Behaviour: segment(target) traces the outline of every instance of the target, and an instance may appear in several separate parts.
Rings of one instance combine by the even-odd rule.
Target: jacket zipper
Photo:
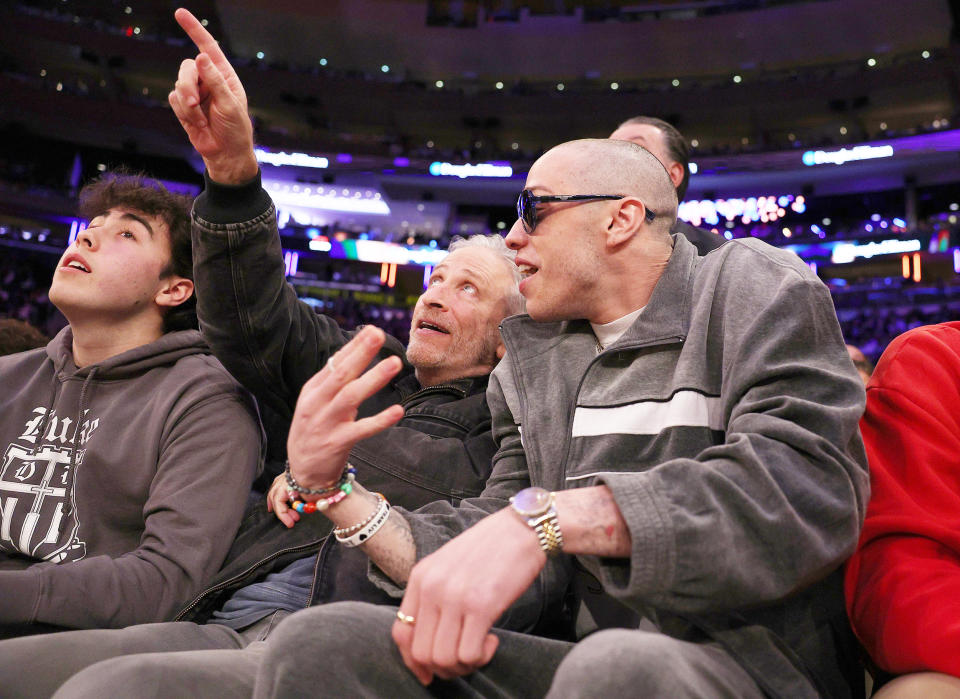
[[[590,362],[579,380],[574,395],[574,413],[579,403],[579,397],[587,375],[594,364],[605,354],[629,350],[633,350],[672,344],[684,341],[684,336],[678,336],[663,337],[652,340],[628,343],[621,345],[615,344],[600,351]],[[561,482],[566,484],[567,471],[572,445],[572,422],[566,426],[564,433],[565,447],[561,466]]]
[[[600,356],[607,352],[619,351],[627,349],[636,349],[663,344],[670,344],[677,341],[684,341],[682,336],[672,336],[668,338],[659,338],[655,340],[608,348],[598,353],[590,362],[579,380],[574,396],[577,402],[585,378],[590,369]],[[564,432],[564,438],[565,442],[564,455],[561,465],[561,484],[566,483],[566,475],[572,444],[572,425],[568,424]],[[540,587],[541,607],[541,615],[544,611],[546,602],[545,583],[543,575],[537,575],[536,584]],[[513,362],[512,368],[516,385],[521,386],[518,365]],[[524,395],[523,403],[524,411],[523,419],[526,420],[526,407],[529,403]],[[501,333],[509,350],[512,339]],[[529,479],[530,471],[530,454],[526,452],[526,457]]]
[[[450,392],[462,398],[467,397],[467,391],[453,384],[440,384],[433,386],[424,388],[403,399],[400,404],[404,406],[415,399],[435,393],[439,393]]]
[[[237,581],[247,576],[254,570],[283,555],[309,549],[324,541],[323,537],[320,539],[306,544],[277,551],[252,565],[242,572],[225,581],[207,589],[202,592],[190,603],[179,612],[174,619],[174,621],[179,621],[205,598],[211,594],[218,592],[228,587]]]

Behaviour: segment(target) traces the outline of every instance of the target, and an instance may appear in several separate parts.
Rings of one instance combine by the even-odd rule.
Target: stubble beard
[[[488,335],[475,342],[458,338],[446,348],[442,349],[419,342],[414,342],[407,347],[407,361],[416,369],[442,369],[454,362],[461,368],[463,376],[476,374],[475,368],[481,366],[490,367],[496,364],[496,348],[499,341],[499,330],[494,328],[495,338]]]

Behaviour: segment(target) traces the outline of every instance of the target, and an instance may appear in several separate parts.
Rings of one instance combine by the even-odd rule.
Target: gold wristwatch
[[[562,551],[563,539],[560,529],[554,504],[554,493],[539,487],[529,487],[520,491],[510,499],[511,506],[524,522],[533,529],[537,536],[541,549],[549,556],[554,556]]]

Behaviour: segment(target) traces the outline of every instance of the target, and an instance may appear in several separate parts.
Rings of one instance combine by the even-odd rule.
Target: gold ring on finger
[[[409,615],[405,614],[399,608],[396,615],[398,620],[402,623],[408,625],[414,625],[416,620],[414,616]]]

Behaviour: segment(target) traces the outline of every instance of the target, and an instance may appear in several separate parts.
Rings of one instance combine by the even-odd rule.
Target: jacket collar
[[[626,345],[651,344],[671,339],[684,340],[688,331],[693,279],[699,257],[695,246],[682,235],[673,235],[674,247],[666,268],[658,281],[644,310],[627,331],[613,346]],[[518,359],[538,355],[563,338],[573,335],[588,335],[593,338],[593,332],[589,322],[581,319],[565,321],[538,323],[525,314],[505,319],[501,325],[501,332],[508,345],[508,351],[514,353]]]
[[[689,330],[692,282],[699,257],[695,246],[682,235],[673,234],[674,247],[666,268],[658,281],[646,306],[633,324],[615,345],[626,343],[632,344],[641,343],[646,344],[673,338],[684,339]]]
[[[451,386],[464,392],[468,395],[485,392],[487,386],[489,375],[466,377],[444,382],[441,386]],[[411,372],[397,380],[394,384],[404,398],[424,389],[424,388],[416,378],[415,373]]]

